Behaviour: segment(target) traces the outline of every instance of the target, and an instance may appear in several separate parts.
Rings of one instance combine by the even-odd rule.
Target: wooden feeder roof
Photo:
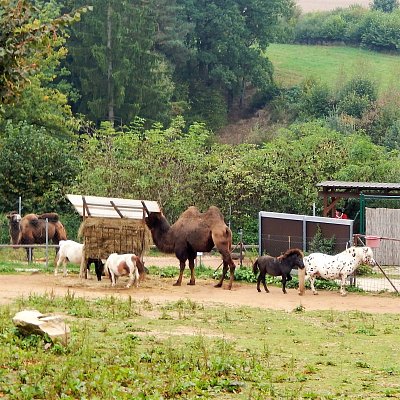
[[[150,212],[161,212],[160,208],[157,201],[124,199],[120,198],[112,198],[92,196],[78,195],[67,194],[67,197],[80,215],[84,217],[119,218],[142,220],[145,216],[143,202],[149,211]]]
[[[342,198],[359,198],[360,194],[369,195],[400,196],[400,183],[365,182],[335,181],[323,181],[316,185],[319,189],[319,197],[323,197],[324,201],[324,206],[323,215],[327,217],[330,213],[333,218],[337,201]]]

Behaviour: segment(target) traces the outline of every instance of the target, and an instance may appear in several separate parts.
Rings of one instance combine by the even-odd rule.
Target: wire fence
[[[380,265],[372,268],[359,268],[355,275],[348,278],[348,284],[369,292],[393,292],[400,291],[400,265]],[[0,262],[11,262],[23,265],[29,264],[27,254],[26,247],[11,245],[10,242],[7,223],[0,223]],[[56,253],[55,250],[56,246],[50,243],[42,245],[29,245],[33,253],[32,262],[38,262],[47,267],[54,262]],[[269,241],[269,245],[273,250],[297,247],[301,248],[302,238],[300,237],[286,235],[277,235],[273,237],[270,234]],[[233,252],[238,253],[240,262],[248,251],[254,252],[254,259],[257,255],[258,245],[248,245],[237,243]],[[313,238],[306,238],[308,243]],[[239,255],[242,250],[244,255]],[[382,242],[386,238],[380,238]],[[343,242],[343,246],[347,245]]]

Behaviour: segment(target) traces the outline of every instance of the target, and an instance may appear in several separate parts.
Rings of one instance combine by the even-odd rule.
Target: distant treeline
[[[397,9],[389,13],[378,10],[369,10],[358,6],[354,6],[346,9],[338,9],[333,11],[308,13],[300,16],[297,22],[288,35],[286,39],[295,43],[310,44],[343,43],[347,45],[353,45],[380,51],[391,51],[398,52],[400,48],[400,10]]]

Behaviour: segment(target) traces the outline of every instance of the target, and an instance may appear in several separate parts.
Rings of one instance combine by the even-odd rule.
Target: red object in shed
[[[377,236],[366,236],[366,246],[373,248],[378,248],[380,245],[381,238]]]

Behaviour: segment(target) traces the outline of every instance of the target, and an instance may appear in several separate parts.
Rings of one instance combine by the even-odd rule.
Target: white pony
[[[110,277],[112,287],[116,285],[116,282],[119,276],[129,275],[129,279],[128,283],[126,287],[129,288],[135,281],[135,286],[138,287],[139,283],[139,279],[143,279],[145,274],[145,269],[144,264],[139,257],[134,254],[122,254],[112,253],[108,258],[105,264],[105,271]]]
[[[67,276],[67,267],[66,269],[67,262],[69,262],[80,265],[82,260],[83,254],[83,247],[84,245],[71,240],[61,240],[59,243],[59,250],[57,256],[57,261],[55,266],[54,275],[58,275],[58,269],[61,264],[63,264],[63,270],[64,276]]]
[[[372,249],[369,247],[355,247],[353,246],[336,255],[329,255],[321,253],[313,253],[303,258],[303,260],[305,267],[306,276],[305,280],[310,279],[310,283],[313,294],[318,294],[315,289],[314,284],[315,278],[318,277],[331,280],[336,279],[341,279],[341,283],[340,292],[342,296],[346,295],[345,285],[347,276],[353,273],[359,265],[364,264],[375,265]],[[300,288],[300,294],[304,293],[304,288]]]

